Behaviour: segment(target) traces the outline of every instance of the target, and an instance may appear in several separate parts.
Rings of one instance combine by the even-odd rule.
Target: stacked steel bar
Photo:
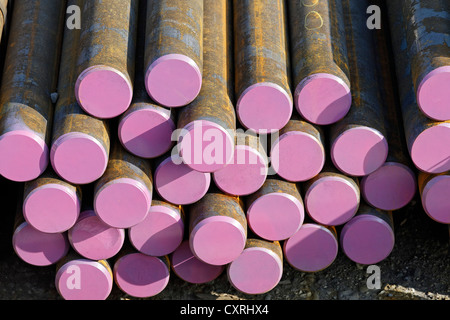
[[[35,179],[44,172],[48,165],[49,159],[49,149],[53,116],[53,104],[50,96],[56,89],[62,36],[63,30],[64,10],[66,6],[66,1],[43,1],[36,3],[34,1],[20,0],[14,2],[14,9],[5,64],[2,81],[0,107],[1,118],[0,125],[0,173],[8,179],[21,182]]]
[[[284,127],[291,117],[293,110],[293,101],[290,86],[290,74],[288,48],[286,7],[284,0],[233,0],[235,57],[235,73],[236,111],[239,121],[245,128],[253,130],[258,133],[273,133]]]
[[[179,151],[184,163],[195,170],[203,172],[213,172],[223,168],[232,161],[235,143],[236,115],[233,103],[233,96],[232,31],[232,3],[228,0],[222,0],[216,1],[204,0],[203,63],[203,82],[201,90],[196,99],[179,111],[177,127],[179,131],[178,144]]]

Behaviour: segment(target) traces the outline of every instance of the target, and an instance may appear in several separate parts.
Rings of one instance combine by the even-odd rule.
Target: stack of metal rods
[[[16,255],[34,267],[55,265],[55,285],[63,300],[107,299],[115,286],[132,297],[150,298],[164,291],[173,275],[191,284],[211,282],[223,274],[236,290],[249,295],[263,294],[278,286],[286,264],[300,272],[318,272],[332,265],[340,251],[353,262],[365,265],[380,263],[390,255],[395,245],[395,213],[404,208],[419,194],[426,214],[439,223],[450,224],[448,193],[450,186],[450,127],[447,113],[450,59],[449,40],[450,13],[447,1],[376,1],[382,12],[382,29],[370,29],[367,24],[369,0],[219,0],[101,1],[80,0],[54,1],[15,0],[12,13],[0,96],[0,174],[19,187],[12,242]],[[79,8],[81,28],[68,28],[67,19],[76,18],[68,8]]]

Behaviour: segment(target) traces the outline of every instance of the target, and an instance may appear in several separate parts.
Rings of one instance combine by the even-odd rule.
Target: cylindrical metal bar
[[[339,121],[348,113],[352,101],[349,65],[345,35],[345,29],[342,0],[310,0],[306,1],[288,0],[293,82],[295,86],[294,99],[296,110],[309,122],[319,125],[328,125]]]
[[[227,268],[227,274],[229,282],[238,290],[244,293],[253,295],[267,293],[276,287],[281,279],[283,274],[283,251],[278,241],[273,242],[256,238],[247,239],[246,245],[240,256],[230,263]]]
[[[174,204],[181,205],[187,205],[192,204],[200,200],[207,192],[211,183],[211,174],[197,171],[185,164],[177,154],[166,154],[155,161],[154,182],[155,191],[165,200]]]
[[[68,232],[68,236],[71,246],[78,254],[87,259],[96,260],[104,260],[109,259],[116,255],[121,249],[125,241],[125,229],[111,227],[105,224],[95,213],[94,209],[85,209],[80,214],[79,218],[74,225]]]
[[[55,172],[49,168],[37,179],[24,183],[23,212],[24,217],[27,222],[39,231],[49,233],[61,233],[67,231],[74,226],[80,214],[82,198],[82,191],[79,186],[71,184],[57,176]]]
[[[402,14],[402,6],[400,2],[396,1],[386,1],[391,33],[392,48],[394,53],[397,79],[404,127],[407,145],[410,156],[416,167],[422,171],[433,173],[442,173],[450,170],[450,151],[448,147],[450,140],[450,121],[436,121],[429,118],[423,113],[417,104],[416,96],[414,88],[410,53],[406,44],[406,24],[405,19]]]
[[[203,56],[203,38],[204,0],[185,1],[179,0],[163,0],[161,1],[148,1],[145,57],[145,83],[148,94],[159,104],[169,107],[182,107],[193,101],[199,93],[202,86]]]
[[[128,228],[144,220],[147,215],[150,208],[153,194],[153,180],[150,162],[146,159],[141,158],[134,155],[125,150],[118,140],[115,140],[113,146],[107,168],[104,174],[95,184],[93,206],[98,216],[109,226],[119,228]]]
[[[75,86],[75,95],[81,107],[89,114],[98,118],[109,119],[120,115],[128,109],[132,100],[135,60],[138,0],[112,0],[108,1],[94,0],[82,2],[81,11],[82,21],[77,63],[78,71],[78,76]]]
[[[101,177],[106,169],[110,150],[110,141],[109,124],[105,121],[86,114],[77,101],[74,92],[77,74],[76,69],[77,50],[80,44],[80,30],[65,28],[58,85],[58,100],[55,107],[50,155],[51,165],[58,175],[69,182],[82,185],[92,183]],[[81,6],[83,0],[68,0],[68,6],[74,5]]]
[[[371,173],[380,167],[386,160],[388,152],[388,144],[386,138],[383,110],[383,105],[380,100],[380,91],[378,86],[373,83],[377,77],[377,73],[375,61],[374,36],[371,30],[366,27],[366,11],[368,7],[368,1],[353,1],[343,0],[343,6],[347,40],[348,54],[352,93],[352,105],[347,115],[341,120],[331,126],[330,131],[331,156],[335,166],[343,173],[354,176],[363,176]]]
[[[329,226],[335,226],[344,224],[352,218],[358,210],[360,202],[360,187],[356,178],[343,174],[332,165],[330,160],[321,172],[312,179],[304,183],[302,187],[304,191],[304,202],[306,211],[311,219],[322,225]]]
[[[335,260],[338,254],[339,246],[337,234],[334,227],[326,226],[313,222],[309,222],[302,225],[300,229],[292,236],[283,243],[283,251],[286,261],[295,269],[304,272],[317,272],[328,268]]]
[[[150,209],[145,219],[141,222],[133,226],[128,229],[128,239],[136,250],[144,254],[158,257],[168,255],[174,251],[180,245],[184,238],[185,222],[184,207],[174,205],[165,201],[157,199],[153,199]]]
[[[172,134],[176,127],[176,117],[174,109],[165,108],[154,102],[147,93],[145,85],[144,74],[145,40],[146,32],[147,1],[140,1],[139,9],[137,35],[134,92],[132,103],[126,112],[121,115],[118,126],[118,136],[123,146],[130,152],[138,156],[145,158],[154,158],[160,156],[168,151],[174,143],[172,140]]]
[[[295,116],[293,116],[286,126],[279,131],[278,135],[271,145],[270,157],[272,167],[277,174],[284,179],[289,181],[296,182],[306,181],[317,175],[322,169],[324,165],[326,156],[325,145],[325,136],[321,127],[314,125]]]
[[[256,192],[263,184],[267,177],[268,171],[268,159],[264,149],[258,136],[252,133],[244,132],[237,130],[235,137],[235,145],[233,159],[227,166],[213,173],[212,174],[216,186],[224,192],[232,195],[241,196],[245,196]]]
[[[213,172],[222,168],[232,161],[234,146],[234,138],[236,127],[236,115],[233,103],[233,97],[232,30],[232,0],[204,0],[203,59],[203,83],[200,93],[194,101],[179,111],[177,127],[180,131],[178,139],[178,147],[184,162],[193,169],[204,172]]]
[[[196,257],[202,261],[214,265],[224,265],[229,263],[239,256],[244,248],[247,237],[247,223],[243,207],[242,200],[236,197],[210,191],[199,201],[192,205],[189,209],[189,238],[191,250]]]
[[[155,296],[162,292],[168,284],[170,279],[170,262],[167,256],[160,257],[150,256],[127,248],[123,250],[115,261],[113,269],[114,280],[119,289],[130,296],[140,298],[147,298]]]
[[[266,0],[262,1],[248,0],[235,0],[233,4],[234,19],[235,69],[236,112],[240,122],[245,128],[253,130],[258,133],[273,133],[284,127],[291,117],[293,110],[293,102],[290,85],[289,53],[287,31],[287,14],[284,0]]]
[[[49,159],[49,146],[54,112],[51,95],[56,89],[66,1],[41,1],[19,0],[14,3],[13,14],[15,18],[12,20],[4,66],[0,96],[0,154],[0,174],[11,180],[23,182],[35,179],[44,172],[48,165]]]
[[[296,184],[285,180],[271,177],[266,180],[261,188],[256,192],[246,197],[246,215],[249,226],[254,233],[265,240],[276,241],[285,240],[295,233],[300,227],[304,220],[304,207],[300,192]]]
[[[184,240],[170,256],[171,268],[176,275],[183,280],[189,283],[198,284],[206,283],[214,280],[220,276],[225,269],[225,265],[213,265],[206,263],[199,259],[193,254],[188,240]]]
[[[66,300],[106,300],[110,295],[113,288],[114,281],[112,269],[108,260],[93,260],[84,258],[72,250],[56,265],[55,282],[56,289],[62,298]]]
[[[450,93],[448,89],[450,82],[450,5],[448,1],[444,0],[424,0],[414,1],[408,0],[401,3],[401,11],[396,14],[402,15],[406,26],[406,43],[411,61],[411,72],[415,93],[419,108],[430,118],[440,121],[450,120],[450,112],[448,106],[450,102]]]
[[[439,223],[450,224],[450,203],[448,195],[450,190],[450,172],[447,172],[439,174],[429,174],[421,171],[418,176],[418,185],[422,206],[426,214],[431,218]]]
[[[378,209],[363,203],[362,203],[356,215],[344,225],[340,233],[340,244],[344,253],[350,260],[363,265],[375,264],[380,262],[389,256],[393,249],[395,241],[394,226],[391,212]]]
[[[389,151],[386,162],[377,170],[362,178],[360,182],[362,195],[367,203],[380,209],[385,210],[397,210],[408,204],[413,198],[416,192],[416,173],[412,170],[413,166],[407,150],[401,112],[394,78],[395,68],[389,46],[389,36],[388,17],[383,15],[382,23],[386,26],[378,30],[374,31],[376,35],[376,51],[378,74],[379,74],[378,83],[381,93],[381,98],[384,108],[386,135],[389,147]]]
[[[66,255],[70,249],[70,244],[68,240],[66,232],[60,233],[51,233],[41,232],[24,220],[22,209],[22,199],[18,197],[17,205],[13,229],[12,242],[12,246],[16,255],[22,260],[28,264],[35,266],[49,266],[54,264],[61,260]]]

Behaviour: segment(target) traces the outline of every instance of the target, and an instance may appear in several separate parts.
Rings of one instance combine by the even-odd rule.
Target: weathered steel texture
[[[130,101],[125,105],[115,106],[113,110],[100,110],[101,108],[108,109],[105,105],[92,106],[93,101],[98,104],[100,99],[85,95],[81,90],[91,90],[88,94],[92,95],[92,89],[81,88],[82,84],[91,72],[104,70],[114,73],[125,82],[121,84],[124,91],[124,100],[120,102],[125,104],[125,99],[131,100],[135,68],[135,62],[138,0],[112,0],[108,1],[94,0],[86,0],[81,3],[81,13],[82,21],[77,63],[79,77],[75,89],[78,101],[85,110],[97,117],[106,118],[112,118],[124,112],[129,106]],[[95,79],[95,85],[110,94],[116,94],[102,85],[102,79]],[[108,99],[104,92],[96,92],[104,99]],[[106,81],[105,84],[111,84],[111,81]]]
[[[244,211],[244,204],[241,198],[214,191],[209,191],[202,199],[190,206],[188,214],[189,220],[188,229],[190,234],[195,226],[203,220],[210,217],[229,217],[237,221],[247,233],[247,223]],[[205,245],[209,245],[206,242]]]
[[[236,131],[236,116],[233,103],[234,99],[233,74],[232,19],[232,0],[204,0],[203,58],[203,83],[201,91],[197,97],[193,102],[186,106],[179,112],[177,125],[180,130],[188,124],[196,120],[207,120],[215,123],[221,126],[226,130]]]
[[[235,90],[237,102],[236,108],[241,124],[250,129],[258,130],[279,130],[285,123],[291,114],[293,102],[290,83],[290,62],[288,42],[286,5],[284,0],[237,0],[233,1],[234,23]],[[258,85],[271,86],[271,90],[280,91],[283,97],[278,106],[271,106],[266,103],[275,103],[272,101],[260,101],[258,106],[253,106],[251,102],[245,102],[245,96],[249,94],[248,90],[256,89]],[[275,124],[279,127],[269,128],[270,119],[262,121],[259,125],[265,127],[251,127],[256,123],[242,117],[241,108],[249,108],[253,110],[259,107],[260,112],[255,112],[253,117],[262,119],[268,117],[275,120],[277,113],[272,111],[279,108],[278,114],[287,114],[282,124]],[[261,92],[258,94],[266,94],[275,98],[272,93],[265,93]]]
[[[428,118],[420,109],[417,103],[412,72],[413,67],[411,61],[410,53],[406,41],[407,34],[405,17],[402,14],[402,4],[397,1],[386,1],[387,11],[389,19],[392,48],[395,59],[395,64],[400,103],[407,149],[415,165],[424,171],[437,173],[446,171],[450,168],[446,154],[440,154],[436,156],[442,156],[442,159],[438,159],[433,163],[427,163],[427,166],[423,166],[416,161],[416,156],[413,152],[414,146],[419,137],[427,131],[440,127],[444,128],[450,126],[450,121],[438,121]],[[447,135],[442,135],[442,141],[445,141]],[[436,141],[441,139],[437,137]]]
[[[288,0],[291,47],[293,81],[296,85],[309,75],[317,73],[329,73],[335,75],[340,78],[350,87],[349,72],[349,68],[345,35],[345,27],[343,14],[342,1],[338,0],[318,0],[314,1],[294,0]]]
[[[386,136],[386,131],[384,122],[383,105],[380,99],[380,91],[376,81],[372,80],[377,76],[375,51],[374,50],[374,36],[371,30],[366,27],[366,12],[368,5],[368,1],[353,1],[343,0],[344,16],[346,32],[349,65],[352,93],[352,105],[347,115],[340,121],[334,124],[330,128],[330,140],[333,141],[340,133],[351,128],[359,126],[365,126],[377,130],[381,135]]]
[[[283,193],[291,196],[297,199],[303,206],[303,200],[301,196],[299,188],[297,184],[293,182],[286,181],[280,178],[274,177],[270,177],[272,178],[268,178],[260,189],[254,193],[246,197],[245,201],[246,203],[246,208],[249,208],[251,204],[261,197],[268,194],[275,193]]]
[[[81,133],[91,137],[100,144],[108,155],[110,150],[110,136],[109,123],[105,120],[99,119],[88,114],[82,109],[78,102],[74,93],[74,88],[77,78],[77,51],[80,45],[80,30],[65,28],[62,50],[58,86],[58,99],[55,105],[52,138],[52,145],[64,135],[72,133]],[[83,0],[69,0],[68,6],[73,5],[81,6]]]
[[[279,241],[270,241],[258,238],[248,238],[246,242],[245,249],[252,248],[263,248],[271,251],[281,260],[279,261],[283,261],[283,253],[282,248]]]
[[[53,117],[53,107],[51,95],[56,90],[60,54],[64,15],[66,1],[35,1],[19,0],[14,3],[13,19],[10,28],[10,32],[3,74],[0,105],[0,134],[4,135],[20,129],[28,132],[48,146],[50,140]],[[45,170],[48,163],[47,149],[39,160],[40,168]],[[38,176],[35,174],[30,180]],[[3,157],[9,157],[5,153]],[[21,148],[18,144],[17,149]]]
[[[448,111],[444,117],[427,111],[430,107],[421,104],[420,94],[419,92],[421,83],[430,72],[444,66],[450,69],[450,4],[447,0],[407,0],[401,2],[401,9],[395,13],[403,17],[406,29],[405,37],[407,49],[410,59],[411,74],[415,91],[419,105],[425,111],[427,115],[438,120],[449,120],[450,118]],[[434,117],[435,114],[438,118]]]

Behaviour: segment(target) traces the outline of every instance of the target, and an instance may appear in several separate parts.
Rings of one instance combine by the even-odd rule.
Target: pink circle
[[[339,245],[335,235],[327,228],[318,224],[308,223],[302,226],[297,233],[284,242],[283,248],[286,260],[294,268],[303,272],[315,272],[323,270],[332,264],[337,256]]]
[[[290,131],[280,136],[272,145],[270,154],[271,156],[271,163],[276,173],[285,180],[297,182],[309,180],[318,174],[323,168],[325,161],[325,151],[322,143],[312,136],[306,133],[294,131]]]
[[[166,287],[169,281],[170,275],[170,271],[167,265],[158,257],[154,257],[139,253],[131,253],[119,258],[114,265],[114,269],[113,271],[115,282],[120,289],[131,296],[141,298],[152,297],[162,292]]]
[[[106,183],[95,195],[94,203],[95,211],[102,221],[112,227],[126,229],[143,221],[147,215],[151,205],[152,193],[141,183],[135,180],[127,178],[119,178]]]
[[[441,173],[450,170],[450,150],[448,147],[450,144],[450,124],[446,123],[440,123],[426,129],[419,134],[412,145],[410,153],[412,159],[417,168],[425,172],[432,173]]]
[[[151,207],[147,217],[141,222],[128,229],[129,240],[138,251],[144,254],[155,256],[164,256],[170,254],[179,246],[183,239],[184,233],[184,223],[180,214],[168,206],[157,205]]]
[[[334,176],[328,176],[326,177],[322,177],[313,182],[306,192],[305,197],[305,207],[310,217],[315,221],[324,225],[334,226],[343,224],[351,219],[355,215],[358,210],[360,201],[360,190],[348,181],[342,177]]]
[[[175,125],[173,121],[170,117],[170,112],[165,112],[159,108],[148,105],[147,107],[128,113],[120,120],[118,128],[118,136],[123,146],[131,153],[143,158],[154,158],[162,155],[170,149],[174,142],[172,140],[172,134],[175,129]]]
[[[214,216],[205,219],[196,224],[192,230],[189,237],[190,245],[192,251],[196,257],[206,263],[214,265],[224,265],[229,263],[239,256],[245,246],[246,240],[246,231],[238,221],[230,217],[222,216]]]
[[[18,182],[24,182],[33,180],[39,177],[44,172],[48,165],[48,148],[44,140],[40,138],[37,134],[27,130],[15,130],[3,134],[0,138],[0,154],[2,155],[0,158],[0,173],[7,179]]]
[[[247,294],[262,294],[267,292],[276,287],[281,279],[283,272],[283,265],[282,261],[278,255],[272,251],[266,248],[251,247],[244,250],[239,257],[238,257],[228,265],[227,275],[230,282],[237,290]]]
[[[198,201],[204,196],[210,187],[211,175],[210,173],[205,173],[194,170],[182,162],[181,158],[176,155],[167,158],[159,164],[154,173],[154,185],[159,195],[164,199],[169,202],[180,205],[187,205]]]
[[[450,105],[450,92],[448,89],[450,86],[450,66],[443,66],[438,68],[437,68],[428,73],[420,83],[417,92],[417,101],[420,108],[428,117],[440,121],[450,120],[450,111],[448,106]]]
[[[196,171],[205,172],[214,172],[223,168],[232,161],[233,151],[235,147],[233,135],[221,126],[213,122],[205,120],[196,120],[187,125],[183,130],[180,137],[181,141],[179,144],[180,148],[180,154],[184,163]]]
[[[370,204],[379,209],[390,211],[400,209],[409,203],[413,198],[416,192],[416,177],[413,171],[407,166],[401,163],[387,162],[372,173],[362,178],[361,183],[361,191],[365,200]]]
[[[369,214],[362,214],[356,216],[346,223],[342,229],[340,237],[341,246],[346,256],[351,260],[357,263],[366,265],[371,264],[375,264],[385,259],[391,252],[394,246],[395,239],[393,231],[389,224],[380,218]]]
[[[264,183],[266,179],[268,171],[268,164],[264,157],[256,149],[242,145],[237,145],[235,148],[233,159],[227,166],[213,173],[213,178],[217,187],[226,193],[239,196],[244,196],[256,192]]]
[[[87,259],[77,259],[65,263],[57,272],[55,278],[55,285],[59,294],[66,300],[106,300],[112,291],[113,283],[113,277],[109,269],[107,268],[100,262]]]
[[[285,240],[294,234],[302,225],[304,218],[304,208],[302,203],[294,197],[288,194],[274,192],[260,197],[253,202],[249,207],[247,211],[247,218],[249,226],[257,235],[266,240],[275,241]]]
[[[77,195],[76,190],[59,184],[45,184],[35,189],[24,199],[23,206],[23,214],[26,221],[39,231],[49,233],[61,233],[70,229],[76,222],[80,213],[80,201]]]
[[[57,262],[67,254],[70,248],[66,233],[45,233],[39,231],[26,222],[24,222],[15,229],[12,239],[12,244],[15,252],[22,260],[31,265],[38,266],[48,266]]]
[[[331,155],[334,165],[341,171],[346,174],[354,176],[364,176],[373,172],[381,166],[386,161],[388,153],[388,145],[384,136],[377,130],[367,127],[359,126],[347,130],[340,134],[333,142],[331,150]]]
[[[181,107],[186,105],[193,101],[198,95],[202,86],[202,74],[199,67],[192,59],[184,55],[178,54],[169,54],[159,58],[152,63],[146,71],[145,80],[147,92],[151,98],[160,104],[167,107]]]
[[[56,173],[64,179],[75,184],[88,184],[93,182],[101,177],[105,171],[107,167],[109,157],[107,152],[101,143],[90,135],[78,132],[72,132],[61,136],[52,145],[50,153],[52,166]]]
[[[189,241],[185,240],[172,254],[171,257],[172,268],[175,274],[183,280],[190,283],[197,284],[202,284],[215,280],[224,270],[224,265],[212,265],[199,260],[192,252],[190,248]]]
[[[335,123],[344,118],[350,109],[352,101],[352,97],[350,89],[341,78],[325,73],[318,73],[309,76],[299,83],[295,91],[295,102],[297,111],[307,120],[312,123],[319,125],[327,125]]]
[[[133,95],[133,88],[126,76],[119,71],[113,68],[105,66],[92,66],[82,72],[79,76],[75,85],[75,95],[78,102],[85,112],[95,117],[105,119],[113,118],[122,114],[128,109],[131,103]]]
[[[237,116],[241,124],[248,129],[254,130],[257,133],[273,133],[283,128],[291,118],[293,110],[293,101],[287,92],[277,84],[267,82],[265,83],[258,83],[250,86],[242,93],[237,102],[236,107]]]
[[[450,176],[446,175],[439,175],[432,178],[424,187],[421,195],[422,205],[427,215],[437,222],[446,224],[450,224],[450,203],[449,199],[450,183]]]
[[[125,240],[125,232],[123,229],[113,228],[107,225],[97,216],[93,210],[89,210],[81,213],[81,216],[74,226],[68,231],[68,236],[71,246],[82,256],[88,259],[95,260],[102,260],[111,258],[119,252],[123,245]]]

